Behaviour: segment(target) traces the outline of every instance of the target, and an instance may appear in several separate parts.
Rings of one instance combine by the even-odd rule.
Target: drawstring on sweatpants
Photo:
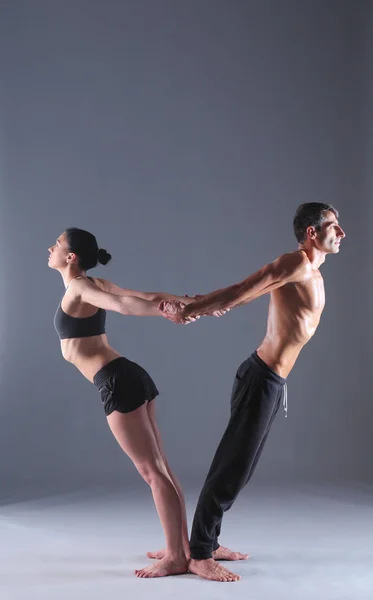
[[[287,418],[288,405],[287,392],[287,383],[284,384],[283,395],[283,406],[285,414],[285,418]]]

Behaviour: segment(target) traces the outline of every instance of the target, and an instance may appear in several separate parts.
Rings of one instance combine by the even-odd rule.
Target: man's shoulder
[[[305,252],[301,250],[297,250],[280,255],[273,263],[274,268],[292,281],[299,281],[308,275],[311,269],[310,262]]]
[[[306,253],[302,250],[294,250],[294,251],[286,253],[282,255],[285,261],[292,265],[297,266],[301,266],[310,267],[311,265]]]

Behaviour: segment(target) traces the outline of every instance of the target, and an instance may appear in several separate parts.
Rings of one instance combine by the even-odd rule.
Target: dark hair
[[[320,230],[323,221],[325,217],[325,212],[332,211],[338,219],[339,215],[338,212],[332,205],[316,202],[309,203],[304,203],[297,208],[293,223],[294,233],[299,243],[305,241],[306,237],[306,231],[309,226],[315,227],[316,231]]]
[[[65,231],[65,233],[69,250],[77,255],[80,268],[85,271],[95,267],[99,263],[105,266],[111,259],[111,255],[106,250],[99,248],[95,236],[87,231],[76,228],[70,228]]]

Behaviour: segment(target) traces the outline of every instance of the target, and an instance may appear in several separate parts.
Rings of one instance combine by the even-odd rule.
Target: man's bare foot
[[[160,561],[156,563],[144,568],[140,570],[135,570],[136,576],[140,578],[149,578],[164,577],[166,576],[187,573],[188,569],[188,562],[186,558],[173,560],[164,556]]]
[[[243,554],[238,552],[234,552],[223,546],[219,546],[217,550],[212,552],[212,557],[216,560],[232,561],[245,560],[249,558],[249,554]],[[154,552],[148,552],[147,554],[148,558],[160,560],[164,557],[166,553],[165,549]],[[190,556],[190,552],[186,553],[187,558],[188,560]]]
[[[249,558],[249,554],[243,554],[239,552],[234,552],[227,548],[223,546],[219,546],[219,547],[216,551],[212,552],[212,557],[216,560],[232,561],[245,560]]]
[[[231,582],[239,580],[240,576],[230,571],[218,563],[212,558],[204,560],[198,560],[192,559],[189,561],[188,568],[190,572],[199,576],[206,579],[215,581],[226,582]]]

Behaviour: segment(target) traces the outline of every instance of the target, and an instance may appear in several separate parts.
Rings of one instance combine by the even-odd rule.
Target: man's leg
[[[217,450],[199,498],[193,523],[191,539],[192,571],[202,570],[202,565],[197,566],[199,561],[209,562],[213,551],[219,547],[217,540],[220,530],[223,513],[231,507],[239,492],[252,475],[280,402],[279,387],[264,379],[257,379],[251,369],[248,369],[241,378],[237,373],[232,395],[232,413],[229,423]],[[201,576],[207,576],[199,571]]]
[[[264,445],[269,433],[271,425],[277,412],[277,409],[273,415],[272,420],[264,437],[259,447],[254,460],[251,466],[251,468],[246,478],[246,480],[243,486],[244,487],[246,486],[254,472],[258,462],[263,449]],[[214,549],[214,554],[218,553],[221,547],[218,542],[219,536],[220,536],[222,519],[216,525],[214,541],[213,547]],[[234,500],[229,503],[225,506],[224,512],[228,511],[234,503]],[[225,554],[222,552],[222,556]]]

